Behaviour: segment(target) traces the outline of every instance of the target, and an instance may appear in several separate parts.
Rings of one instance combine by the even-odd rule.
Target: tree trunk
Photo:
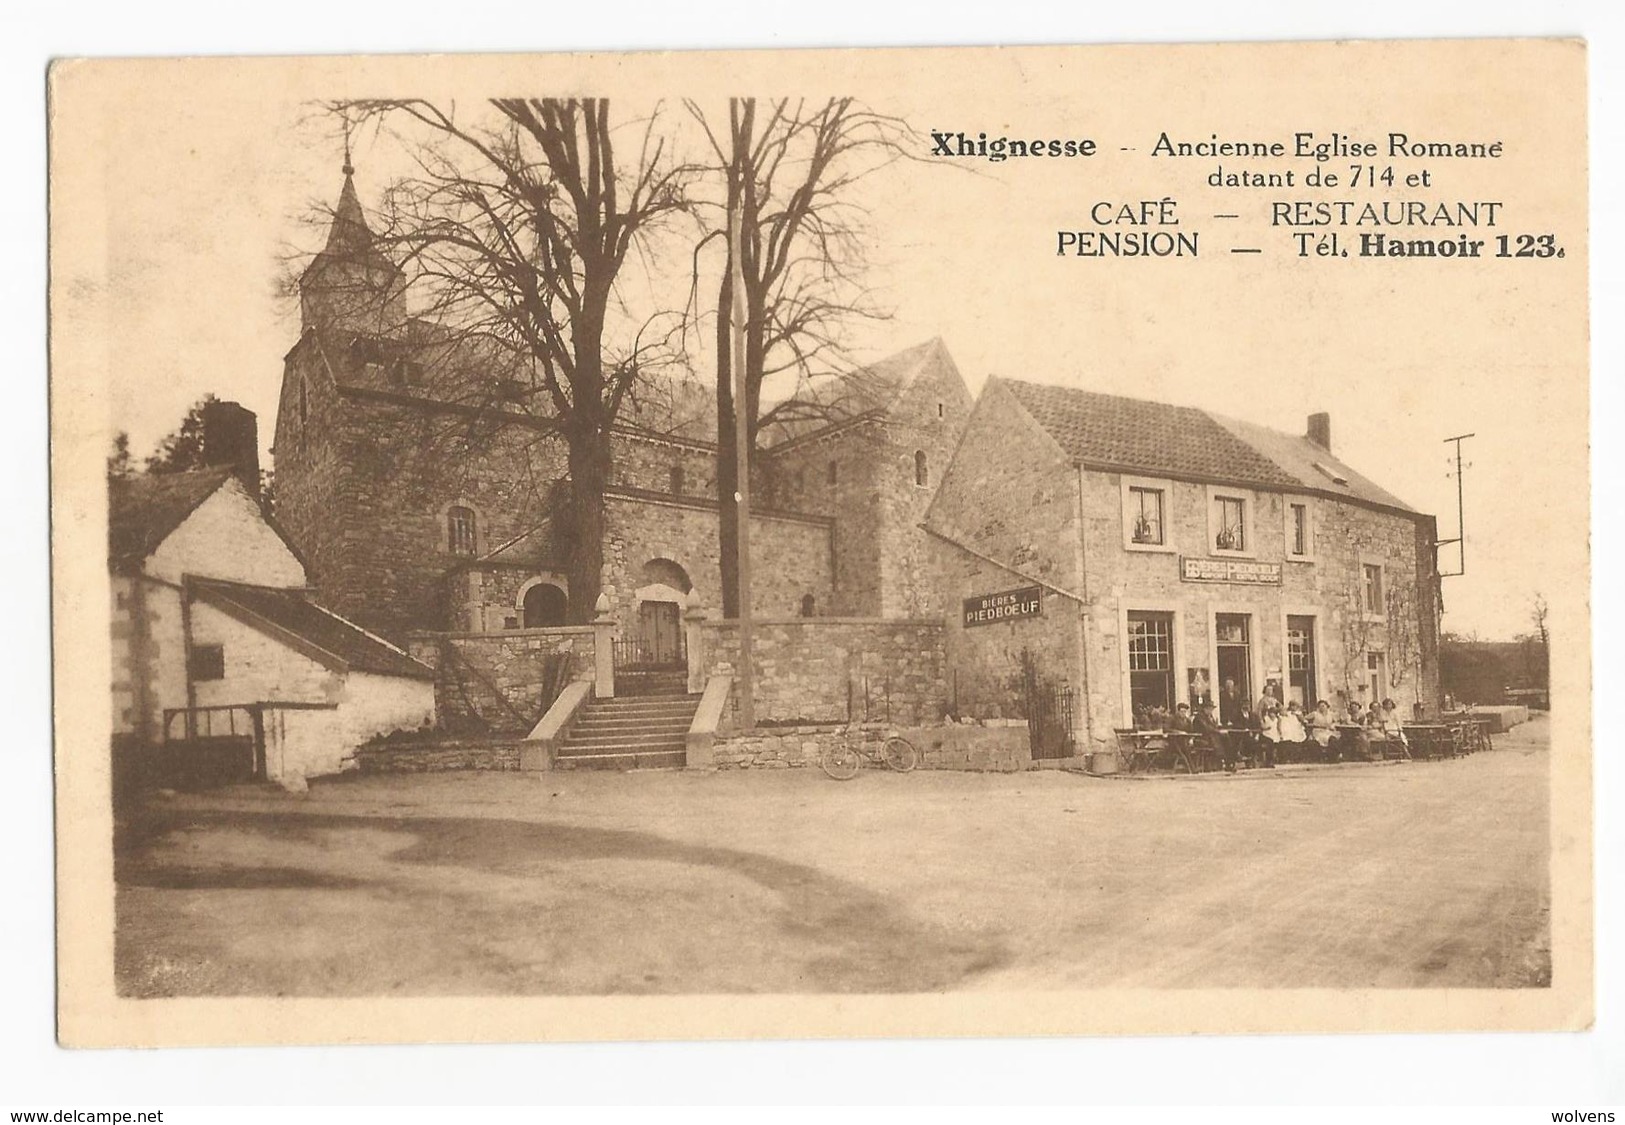
[[[569,452],[569,493],[567,574],[569,583],[568,620],[574,624],[590,623],[596,616],[595,604],[601,591],[605,526],[604,491],[609,478],[610,456],[607,433],[589,434],[582,433],[578,441],[572,433]]]
[[[602,588],[603,548],[606,530],[604,493],[611,472],[610,421],[604,414],[601,345],[604,303],[608,293],[589,283],[585,288],[582,311],[572,322],[572,349],[575,354],[575,371],[571,380],[575,406],[566,425],[570,472],[570,546],[567,569],[570,586],[568,621],[577,624],[592,622],[596,615],[595,605]]]

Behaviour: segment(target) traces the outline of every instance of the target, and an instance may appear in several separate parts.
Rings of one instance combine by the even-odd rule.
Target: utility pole
[[[739,651],[739,721],[744,730],[754,729],[754,699],[749,537],[750,515],[749,415],[746,334],[748,300],[744,281],[742,215],[747,186],[743,163],[736,148],[733,173],[736,178],[729,218],[731,285],[731,313],[733,352],[736,477],[737,590]],[[754,99],[730,99],[731,115],[737,135],[741,107],[748,118],[753,114]]]
[[[1454,443],[1455,474],[1458,493],[1458,534],[1456,538],[1438,541],[1436,546],[1440,547],[1452,544],[1458,544],[1459,560],[1458,569],[1453,572],[1439,572],[1439,577],[1462,576],[1465,572],[1465,544],[1463,462],[1461,443],[1467,439],[1476,436],[1473,432],[1444,439],[1445,443]]]

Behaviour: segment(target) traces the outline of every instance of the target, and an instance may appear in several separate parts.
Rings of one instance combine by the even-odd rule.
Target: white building
[[[306,778],[339,771],[356,746],[378,733],[417,728],[434,720],[433,672],[400,649],[316,604],[307,594],[305,565],[230,466],[116,479],[110,483],[114,744],[117,753],[137,753],[161,745],[231,736],[251,738],[255,774],[298,788]]]

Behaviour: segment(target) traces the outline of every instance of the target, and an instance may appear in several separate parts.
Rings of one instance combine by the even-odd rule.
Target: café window
[[[1170,711],[1174,704],[1173,614],[1164,612],[1130,611],[1127,616],[1127,652],[1132,712],[1138,717],[1155,707]]]
[[[461,505],[454,505],[447,511],[448,548],[451,553],[458,555],[472,555],[476,554],[477,519],[475,511],[469,507]]]
[[[1307,499],[1289,499],[1285,503],[1285,533],[1287,558],[1309,560],[1313,554],[1313,532],[1312,509]]]
[[[1249,551],[1248,504],[1243,496],[1219,493],[1213,496],[1211,510],[1212,547],[1214,551],[1244,553]]]
[[[1379,564],[1365,563],[1362,567],[1362,610],[1366,616],[1380,616],[1385,612],[1383,567]]]
[[[1132,486],[1129,489],[1130,506],[1129,511],[1131,542],[1138,545],[1164,545],[1164,507],[1165,495],[1162,489]]]
[[[1123,544],[1127,551],[1168,552],[1172,550],[1172,529],[1168,525],[1175,485],[1170,480],[1125,476],[1121,477],[1122,527]]]
[[[191,650],[188,661],[188,673],[191,680],[195,682],[223,680],[225,678],[223,645],[217,644],[195,645]]]

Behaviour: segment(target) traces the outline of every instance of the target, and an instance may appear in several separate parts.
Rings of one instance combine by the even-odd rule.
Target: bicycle
[[[918,751],[909,741],[893,734],[880,742],[864,743],[848,738],[826,747],[820,755],[820,766],[831,779],[842,781],[855,778],[865,761],[876,765],[883,764],[897,772],[908,772],[916,768],[918,761]]]

